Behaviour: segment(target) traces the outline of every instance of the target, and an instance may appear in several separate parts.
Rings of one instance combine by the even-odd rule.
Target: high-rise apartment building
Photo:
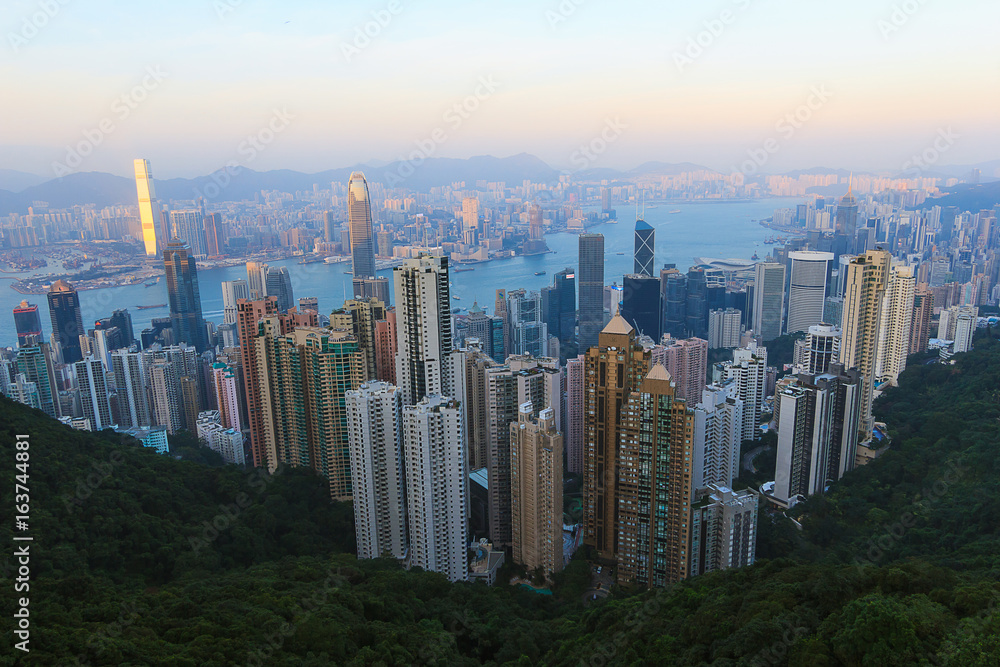
[[[463,411],[458,401],[437,395],[424,396],[417,404],[402,408],[403,445],[405,466],[407,517],[411,566],[444,574],[451,582],[466,580],[468,576],[467,550],[469,505],[468,470]]]
[[[464,406],[466,414],[467,442],[471,471],[487,468],[489,464],[490,443],[488,402],[489,398],[487,370],[498,365],[484,350],[482,344],[469,341],[463,351],[465,362],[465,398]]]
[[[706,488],[697,490],[692,508],[690,559],[690,576],[696,576],[710,571],[749,566],[755,562],[758,504],[757,494],[749,490],[735,491],[724,485],[710,484]]]
[[[863,377],[860,437],[862,442],[871,440],[873,428],[872,406],[876,364],[877,345],[883,300],[889,276],[891,254],[882,250],[873,250],[850,261],[845,282],[845,296],[841,328],[840,362],[848,369],[858,369]]]
[[[185,241],[190,246],[192,255],[198,257],[206,257],[208,253],[206,249],[207,243],[204,236],[204,219],[201,210],[197,209],[185,209],[169,211],[170,234],[171,238]]]
[[[386,320],[386,309],[384,303],[373,297],[366,300],[355,299],[346,301],[341,309],[332,312],[330,318],[330,324],[332,328],[350,332],[356,340],[365,357],[365,380],[373,380],[378,377],[377,366],[377,349],[376,326],[377,322]]]
[[[615,534],[617,538],[618,583],[643,587],[663,586],[687,578],[689,569],[690,512],[693,500],[694,416],[683,401],[677,400],[669,374],[661,364],[653,366],[637,388],[630,392],[621,410],[622,428],[617,465],[619,482]]]
[[[406,487],[403,441],[401,390],[388,383],[374,380],[346,393],[357,550],[358,558],[378,558],[387,554],[398,559],[405,558],[408,549]]]
[[[163,252],[164,266],[166,274],[172,333],[174,342],[192,344],[200,354],[208,349],[207,333],[202,313],[200,292],[195,260],[187,243],[174,239],[167,244]]]
[[[778,263],[757,263],[756,268],[754,288],[753,329],[763,342],[767,342],[780,336],[782,332],[782,323],[784,316],[785,265]]]
[[[126,350],[118,350],[111,353],[111,366],[114,374],[117,391],[117,417],[118,425],[123,428],[133,428],[153,425],[153,421],[147,389],[148,381],[143,353]]]
[[[142,232],[142,239],[147,256],[157,256],[159,249],[158,245],[161,241],[162,236],[158,228],[160,221],[160,207],[156,198],[150,164],[146,159],[134,159],[134,166],[138,200],[139,214]]]
[[[234,429],[242,432],[242,425],[240,417],[239,390],[236,372],[227,364],[220,362],[216,362],[211,365],[211,374],[221,425],[228,429]]]
[[[89,420],[93,431],[100,431],[113,425],[104,365],[99,359],[89,357],[78,362],[74,365],[83,417]]]
[[[497,365],[485,369],[487,428],[489,443],[487,470],[489,485],[490,536],[492,543],[506,545],[511,544],[511,454],[510,425],[518,421],[518,407],[530,401],[536,412],[548,408],[553,409],[556,430],[560,430],[562,389],[558,360],[549,358],[535,358],[528,355],[511,355],[505,365]]]
[[[577,275],[579,282],[579,349],[582,353],[589,348],[598,344],[603,323],[604,259],[604,236],[600,234],[581,234],[578,240],[579,254]]]
[[[249,295],[247,298],[254,301],[263,299],[267,297],[266,284],[266,277],[269,266],[265,263],[253,261],[246,262],[248,291]]]
[[[911,336],[910,330],[913,322],[915,282],[912,268],[907,266],[892,266],[890,272],[881,310],[881,320],[879,325],[876,356],[875,375],[876,382],[887,382],[894,386],[898,384],[898,376],[905,370]]]
[[[824,323],[809,327],[803,343],[803,350],[804,356],[800,365],[805,372],[815,375],[823,374],[828,371],[832,363],[836,363],[839,357],[839,353],[841,337],[840,327]]]
[[[563,569],[563,495],[562,491],[563,441],[561,433],[555,427],[555,411],[551,407],[540,411],[537,418],[532,404],[528,402],[519,406],[518,421],[510,425],[511,463],[512,555],[515,562],[522,565],[530,572],[540,567],[547,576]]]
[[[156,425],[166,427],[168,433],[173,434],[184,427],[183,405],[180,386],[180,380],[175,364],[163,357],[146,361],[146,374],[149,384],[149,392],[151,399],[151,413]]]
[[[565,421],[566,465],[568,471],[581,476],[585,469],[584,439],[585,427],[584,413],[585,397],[585,379],[586,363],[585,356],[581,355],[566,360],[566,384]]]
[[[220,421],[220,416],[217,410],[199,412],[196,422],[196,431],[198,438],[206,444],[209,448],[218,453],[228,463],[243,466],[244,462],[243,434],[237,429],[225,427]]]
[[[767,349],[752,344],[748,347],[734,350],[733,361],[722,364],[724,379],[734,381],[737,393],[744,406],[743,415],[742,440],[756,440],[760,438],[759,424],[764,401],[767,396]]]
[[[41,410],[51,417],[58,418],[63,414],[60,404],[52,351],[47,343],[39,343],[35,345],[20,348],[17,353],[14,364],[16,375],[24,376],[20,384],[29,383],[33,385],[32,392],[36,399],[37,405],[20,400]]]
[[[408,261],[394,270],[397,334],[396,377],[398,386],[403,390],[404,405],[412,405],[428,394],[442,394],[445,388],[446,367],[453,348],[453,333],[450,297],[448,258],[425,256]]]
[[[206,244],[205,249],[206,254],[210,257],[216,257],[222,255],[226,240],[222,217],[222,213],[213,213],[204,216],[204,232]]]
[[[828,484],[838,480],[848,471],[854,469],[858,439],[858,423],[861,416],[863,384],[864,380],[857,370],[844,370],[840,364],[833,364],[828,372],[821,375],[799,374],[794,382],[785,386],[774,399],[781,404],[778,410],[778,443],[774,497],[788,506],[815,493],[823,493]]]
[[[708,344],[711,349],[728,348],[734,348],[740,346],[742,333],[742,312],[734,308],[709,310]]]
[[[241,279],[226,281],[221,282],[223,303],[223,322],[226,324],[235,324],[237,321],[237,304],[240,299],[250,299],[247,280]]]
[[[792,251],[788,255],[791,265],[786,333],[792,334],[807,330],[810,326],[821,323],[823,319],[830,262],[834,260],[833,253],[814,251]]]
[[[703,390],[701,400],[694,408],[693,466],[692,481],[694,488],[702,488],[712,484],[730,486],[739,475],[740,455],[742,442],[743,414],[744,407],[735,382],[730,381],[719,385],[710,385]]]
[[[280,316],[271,315],[261,321],[258,335],[254,341],[264,427],[263,446],[270,469],[279,464],[310,467],[328,480],[331,497],[337,500],[349,500],[352,494],[347,413],[345,405],[346,392],[360,387],[365,378],[364,354],[360,351],[357,341],[347,332],[311,327],[300,327],[284,333]]]
[[[664,365],[676,387],[677,399],[685,400],[690,406],[696,404],[700,399],[706,383],[708,352],[708,341],[698,338],[674,339],[651,348],[651,363]]]
[[[926,289],[915,291],[914,297],[913,314],[911,325],[911,333],[909,349],[909,354],[913,354],[926,351],[930,335],[934,304],[934,296],[932,292]]]
[[[79,336],[85,335],[78,293],[69,283],[60,279],[53,282],[47,297],[50,314],[52,330],[52,341],[55,351],[63,363],[70,364],[82,359],[83,355]]]
[[[586,353],[584,420],[584,542],[597,550],[600,558],[614,559],[618,551],[618,495],[621,436],[622,407],[649,372],[650,353],[637,344],[635,330],[619,315],[615,315],[600,334],[599,345],[589,348]]]
[[[385,319],[375,321],[375,342],[376,374],[378,379],[392,384],[396,384],[396,363],[397,347],[396,313],[394,308],[388,308],[385,313]]]

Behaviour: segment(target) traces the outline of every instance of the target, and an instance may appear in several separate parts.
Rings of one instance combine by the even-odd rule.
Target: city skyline
[[[0,17],[9,27],[7,58],[0,67],[14,88],[31,92],[0,131],[1,167],[45,175],[94,170],[126,174],[126,163],[139,153],[155,161],[160,179],[209,173],[232,161],[257,170],[290,168],[308,171],[405,159],[422,144],[431,158],[534,153],[558,169],[590,167],[630,168],[647,160],[700,163],[723,172],[766,149],[764,170],[774,172],[819,166],[866,169],[898,169],[933,145],[941,130],[956,138],[938,164],[972,164],[1000,157],[1000,135],[990,113],[1000,101],[988,28],[1000,17],[996,4],[976,1],[953,8],[913,2],[913,7],[855,2],[780,10],[739,0],[718,7],[651,7],[634,1],[608,6],[578,2],[515,3],[520,11],[450,3],[414,8],[401,1],[336,10],[314,2],[275,8],[221,0],[213,5],[188,1],[166,8],[140,7],[111,21],[112,11],[76,12],[60,5],[39,27],[32,2],[11,2]],[[332,82],[350,82],[355,104],[342,106]],[[579,149],[601,136],[608,144],[592,159]],[[817,49],[816,36],[837,36],[841,49]],[[159,35],[151,40],[137,27],[156,24]],[[73,151],[90,136],[91,150]],[[71,109],[60,103],[67,96],[77,101]],[[102,48],[79,49],[98,39]],[[140,63],[122,54],[142,53]],[[192,31],[191,17],[203,22]],[[591,48],[600,39],[608,49]],[[777,141],[777,151],[761,148]]]

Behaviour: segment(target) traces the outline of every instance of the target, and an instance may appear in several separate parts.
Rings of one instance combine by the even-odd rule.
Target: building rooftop
[[[600,333],[629,335],[635,329],[622,317],[620,313],[616,313]]]

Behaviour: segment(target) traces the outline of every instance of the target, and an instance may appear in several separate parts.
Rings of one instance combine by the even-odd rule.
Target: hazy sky
[[[204,174],[233,160],[257,170],[280,168],[312,171],[410,156],[418,145],[435,156],[509,155],[530,151],[561,170],[586,166],[628,168],[647,160],[690,161],[727,171],[770,145],[767,172],[814,166],[896,170],[950,128],[953,138],[939,163],[968,163],[1000,158],[1000,4],[994,0],[952,2],[907,0],[662,2],[622,0],[450,0],[343,2],[339,1],[181,0],[124,3],[107,0],[5,0],[0,6],[0,81],[5,95],[0,125],[0,167],[52,175],[56,162],[79,171],[100,170],[130,176],[132,157],[150,158],[157,178]],[[576,151],[603,134],[610,141],[591,160]],[[798,110],[800,121],[781,120]],[[67,148],[89,153],[77,159]]]

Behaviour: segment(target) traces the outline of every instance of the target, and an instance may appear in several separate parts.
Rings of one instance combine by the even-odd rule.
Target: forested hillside
[[[804,526],[800,532],[788,518],[761,513],[759,554],[769,556],[746,570],[712,573],[660,591],[628,596],[620,593],[585,608],[580,598],[587,567],[575,561],[549,597],[502,586],[450,584],[437,574],[401,571],[392,561],[358,562],[354,556],[351,506],[327,503],[324,483],[306,470],[282,470],[273,476],[164,458],[113,435],[76,433],[23,406],[0,400],[0,449],[4,458],[3,503],[14,506],[14,433],[31,433],[32,653],[5,652],[2,664],[215,665],[545,664],[556,665],[659,664],[698,665],[1000,665],[1000,556],[1000,345],[990,332],[977,338],[975,352],[956,356],[953,365],[915,365],[876,405],[878,420],[887,422],[894,441],[892,451],[789,513]],[[16,568],[8,549],[2,563],[8,583]],[[3,596],[3,616],[12,618],[14,592]],[[5,521],[0,534],[11,545],[13,525]]]

